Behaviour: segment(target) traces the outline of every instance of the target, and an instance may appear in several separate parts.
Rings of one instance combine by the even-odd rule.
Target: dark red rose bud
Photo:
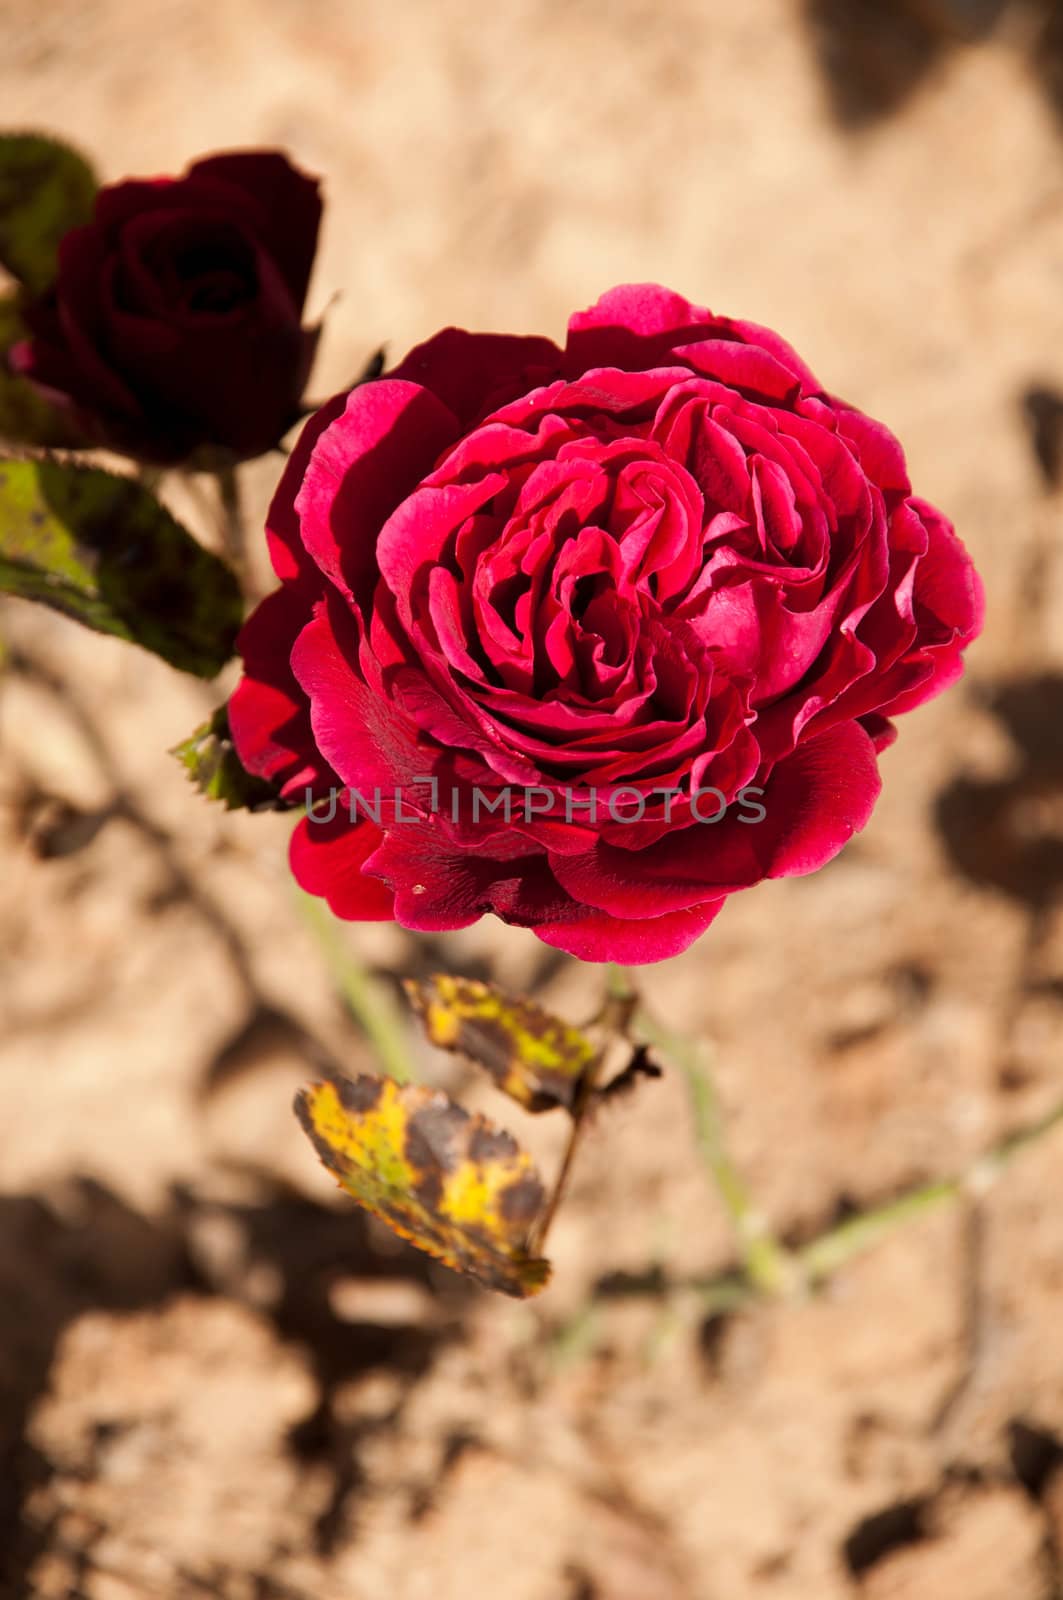
[[[381,379],[331,401],[304,429],[272,504],[268,538],[281,587],[248,620],[240,640],[246,674],[229,704],[231,734],[245,767],[311,806],[293,836],[291,862],[298,881],[346,918],[394,918],[413,930],[459,929],[489,911],[586,960],[655,961],[684,949],[710,924],[728,895],[767,878],[809,872],[826,862],[867,822],[879,790],[878,755],[892,739],[891,719],[949,686],[982,622],[982,585],[949,522],[911,489],[901,448],[888,430],[827,393],[791,348],[769,329],[713,315],[654,285],[617,289],[571,321],[565,351],[544,340],[442,332]]]
[[[296,170],[279,152],[253,151],[218,155],[195,163],[181,179],[132,180],[101,189],[91,224],[70,230],[60,244],[58,279],[52,291],[25,312],[32,337],[11,350],[11,366],[71,414],[87,440],[145,461],[169,465],[199,452],[223,452],[242,459],[271,449],[295,421],[317,342],[317,329],[302,327],[302,315],[322,211],[317,181]]]

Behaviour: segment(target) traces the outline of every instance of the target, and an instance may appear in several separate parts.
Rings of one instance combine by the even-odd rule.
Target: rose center
[[[253,249],[247,240],[231,225],[220,223],[192,225],[183,219],[170,229],[162,231],[145,253],[145,263],[166,303],[181,312],[209,316],[225,315],[254,300],[258,293],[258,276]]]

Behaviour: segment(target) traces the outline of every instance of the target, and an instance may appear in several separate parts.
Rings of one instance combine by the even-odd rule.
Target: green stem
[[[315,937],[337,989],[373,1047],[384,1073],[399,1083],[409,1082],[414,1076],[408,1058],[405,1033],[399,1016],[385,992],[354,954],[324,901],[296,889],[299,908],[306,924]]]
[[[236,467],[228,466],[219,469],[216,474],[222,513],[221,527],[223,548],[227,559],[238,576],[243,580],[246,564],[246,534],[239,482]]]
[[[853,1217],[820,1235],[795,1252],[795,1259],[805,1281],[810,1285],[820,1284],[906,1224],[970,1196],[980,1194],[1025,1150],[1063,1123],[1063,1102],[1034,1123],[1004,1138],[958,1176],[931,1181]],[[709,1310],[733,1309],[759,1298],[751,1282],[744,1285],[730,1273],[706,1280],[696,1287],[700,1305]]]
[[[792,1253],[786,1251],[765,1231],[723,1143],[719,1105],[711,1079],[696,1045],[660,1025],[639,1003],[632,1016],[631,1030],[666,1054],[687,1078],[694,1107],[699,1146],[743,1248],[743,1272],[723,1272],[703,1281],[675,1281],[669,1291],[695,1297],[701,1314],[730,1313],[799,1284],[810,1288],[823,1282],[906,1224],[968,1198],[982,1195],[1020,1154],[1063,1124],[1063,1101],[1036,1121],[1006,1136],[958,1175],[928,1182],[853,1217],[828,1230]],[[612,964],[607,971],[608,994],[612,1001],[630,1001],[636,992],[625,970]]]
[[[139,484],[151,494],[156,494],[161,484],[164,474],[164,469],[144,464],[137,467],[136,478]]]
[[[779,1294],[793,1290],[799,1285],[794,1261],[772,1236],[767,1220],[753,1202],[740,1175],[725,1146],[718,1098],[712,1078],[692,1052],[691,1060],[678,1063],[686,1078],[694,1116],[697,1142],[708,1170],[715,1183],[735,1231],[747,1276],[755,1288],[766,1294]]]
[[[903,1224],[926,1214],[959,1197],[965,1187],[961,1180],[946,1179],[925,1184],[880,1206],[854,1216],[819,1236],[796,1253],[809,1283],[821,1283],[850,1261],[880,1242]]]
[[[796,1254],[810,1282],[821,1281],[910,1220],[927,1214],[964,1197],[983,1193],[1019,1154],[1063,1123],[1063,1106],[1062,1102],[1030,1125],[1007,1136],[985,1153],[959,1175],[926,1183],[878,1207],[851,1218],[812,1241]]]
[[[690,1096],[698,1147],[733,1227],[749,1281],[762,1294],[779,1294],[795,1288],[799,1280],[798,1263],[774,1239],[761,1212],[755,1206],[743,1180],[726,1147],[720,1103],[702,1046],[663,1026],[639,1002],[632,1018],[632,1031],[665,1054],[684,1075]],[[635,988],[625,970],[611,965],[608,976],[609,994],[616,1000],[633,994]]]

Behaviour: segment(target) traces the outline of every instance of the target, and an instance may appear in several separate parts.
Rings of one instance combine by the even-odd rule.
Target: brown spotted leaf
[[[462,1053],[487,1071],[501,1089],[529,1111],[540,1112],[560,1106],[573,1111],[583,1076],[598,1053],[586,1034],[531,1002],[508,995],[491,984],[439,973],[424,981],[406,980],[407,994],[422,1018],[429,1041],[441,1048]]]
[[[459,1107],[440,1091],[364,1075],[353,1080],[337,1077],[313,1084],[296,1095],[295,1110],[321,1161],[356,1202],[401,1236],[456,1271],[519,1299],[540,1291],[549,1279],[550,1263],[529,1253],[528,1237],[546,1202],[543,1187],[529,1155],[504,1131]]]

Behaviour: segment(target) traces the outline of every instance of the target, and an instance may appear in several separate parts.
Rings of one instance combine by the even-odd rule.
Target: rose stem
[[[245,528],[238,476],[235,467],[227,466],[219,469],[216,474],[222,513],[221,528],[224,554],[242,582],[246,576]]]
[[[164,476],[163,468],[142,464],[137,467],[136,476],[137,482],[148,492],[155,496]]]
[[[386,1075],[400,1083],[410,1082],[415,1076],[409,1062],[404,1029],[398,1013],[384,990],[357,959],[343,935],[339,925],[323,900],[296,889],[297,902],[305,923],[314,935],[336,987],[373,1048]]]
[[[580,1081],[575,1101],[571,1111],[571,1126],[569,1140],[563,1156],[555,1185],[545,1210],[540,1217],[529,1238],[528,1250],[531,1255],[542,1255],[548,1232],[565,1193],[589,1107],[605,1058],[604,1045],[589,1064]]]
[[[673,1061],[685,1077],[693,1113],[697,1145],[730,1220],[740,1248],[744,1269],[751,1284],[763,1294],[779,1294],[796,1288],[800,1279],[797,1261],[772,1238],[763,1215],[754,1204],[739,1172],[726,1149],[719,1099],[702,1046],[659,1024],[639,999],[632,1016],[631,1029]],[[610,995],[620,1000],[638,993],[629,974],[622,968],[611,964],[608,978]]]
[[[909,1223],[963,1199],[983,1195],[1016,1157],[1042,1139],[1046,1134],[1063,1125],[1063,1101],[1037,1121],[1003,1138],[958,1175],[930,1181],[877,1206],[852,1216],[794,1252],[794,1258],[805,1282],[810,1286],[822,1284],[842,1268]],[[734,1287],[734,1280],[722,1276],[694,1286],[709,1306],[718,1306]],[[751,1291],[744,1299],[756,1298]]]
[[[632,990],[622,991],[615,988],[610,977],[604,1002],[591,1026],[605,1030],[606,1038],[581,1078],[572,1110],[570,1136],[550,1200],[530,1236],[529,1251],[541,1255],[547,1234],[565,1192],[588,1110],[594,1095],[605,1059],[611,1035],[626,1039],[631,1017],[638,999]]]
[[[798,1252],[798,1257],[810,1281],[822,1280],[904,1223],[964,1197],[984,1193],[1019,1154],[1063,1123],[1063,1102],[1035,1122],[1007,1136],[987,1151],[959,1175],[929,1182],[897,1197],[881,1206],[856,1215],[818,1237]]]

